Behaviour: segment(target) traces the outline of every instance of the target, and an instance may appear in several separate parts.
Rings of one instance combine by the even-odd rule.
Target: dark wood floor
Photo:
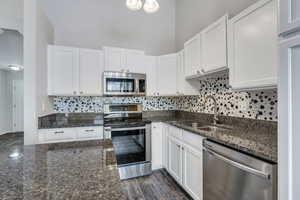
[[[122,181],[122,184],[124,192],[127,196],[129,200],[191,200],[192,198],[185,192],[183,190],[165,170],[158,170],[154,171],[152,175],[144,177],[133,179]]]

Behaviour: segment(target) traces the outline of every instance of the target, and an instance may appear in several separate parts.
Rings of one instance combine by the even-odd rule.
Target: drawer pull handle
[[[85,132],[93,132],[95,130],[85,130]]]
[[[63,134],[65,132],[63,131],[57,131],[53,133],[57,134]]]

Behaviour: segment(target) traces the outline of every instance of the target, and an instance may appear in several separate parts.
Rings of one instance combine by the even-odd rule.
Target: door
[[[76,82],[78,79],[78,67],[79,63],[78,61],[79,49],[75,48],[58,46],[49,46],[48,49],[48,95],[77,95],[78,88]]]
[[[130,164],[140,163],[143,162],[148,161],[150,160],[149,155],[147,151],[147,145],[146,141],[147,137],[145,128],[137,127],[135,127],[130,128],[113,128],[111,132],[112,141],[117,160],[117,162],[118,166],[122,166]]]
[[[299,120],[300,116],[300,107],[299,103],[300,99],[300,67],[299,69],[300,61],[300,35],[286,40],[281,41],[280,46],[279,89],[279,105],[278,113],[280,113],[279,118],[279,133],[278,137],[279,145],[279,180],[279,200],[289,200],[300,199],[300,192],[299,188],[300,184],[300,170],[299,172],[300,164],[300,145],[299,147],[300,136],[299,132],[300,128]]]
[[[126,50],[126,70],[127,70],[134,73],[146,73],[145,58],[144,52],[143,51],[133,50]]]
[[[79,58],[79,94],[82,95],[87,95],[91,96],[96,95],[102,95],[102,83],[104,67],[104,56],[103,52],[98,50],[84,49],[80,49]]]
[[[157,57],[153,56],[145,56],[145,63],[147,75],[146,80],[147,78],[146,88],[147,96],[156,96],[157,94]]]
[[[152,152],[152,169],[154,170],[162,168],[162,163],[163,143],[163,128],[161,123],[152,123],[151,129],[152,133],[151,137],[152,143],[151,142],[152,148],[151,147]]]
[[[202,200],[203,190],[202,192],[203,183],[203,179],[202,152],[194,149],[186,145],[183,148],[183,186],[186,190],[193,198],[195,200]]]
[[[280,11],[280,34],[282,35],[286,35],[290,33],[295,31],[299,31],[300,27],[300,0],[281,0],[279,1],[280,7],[279,5]]]
[[[198,73],[200,73],[201,65],[201,38],[200,34],[197,34],[197,35],[188,41],[184,44],[185,65],[185,75],[188,76],[194,75]]]
[[[23,80],[13,80],[13,132],[23,132],[24,130],[24,87]]]
[[[168,154],[169,160],[169,168],[168,166],[169,172],[178,183],[181,184],[182,182],[182,153],[181,144],[176,140],[171,137],[168,138],[169,146],[169,156]]]
[[[276,87],[277,83],[278,50],[277,27],[276,0],[262,0],[251,6],[229,21],[229,65],[230,71],[229,78],[231,86],[235,89],[261,88],[266,87]]]
[[[125,49],[112,47],[104,47],[105,61],[105,71],[119,71],[126,70],[126,58]]]
[[[203,61],[202,63],[204,71],[204,72],[213,71],[227,67],[227,23],[228,15],[226,15],[221,18],[209,26],[201,32],[202,38],[202,57]]]
[[[165,96],[176,95],[177,85],[177,79],[176,81],[177,75],[177,69],[176,54],[170,54],[168,55],[160,56],[158,59],[157,78],[157,85],[158,95],[162,96],[167,95]]]

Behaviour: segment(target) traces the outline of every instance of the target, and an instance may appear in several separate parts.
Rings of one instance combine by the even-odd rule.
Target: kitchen
[[[283,69],[291,59],[296,59],[298,53],[285,54],[297,46],[293,41],[299,26],[283,28],[286,6],[278,6],[275,0],[257,0],[219,2],[215,1],[198,1],[190,2],[175,0],[161,1],[157,0],[97,1],[42,1],[30,0],[33,6],[24,4],[24,95],[24,137],[17,135],[1,135],[1,181],[0,195],[5,199],[186,199],[209,200],[224,199],[237,200],[259,199],[270,200],[282,199],[289,187],[296,187],[298,179],[290,178],[297,175],[297,161],[284,155],[292,139],[287,140],[282,134],[290,120],[296,119],[297,112],[291,117],[292,110],[285,108],[290,104],[277,101],[282,98],[285,102],[297,101],[297,93],[287,94],[285,76],[291,74]],[[297,136],[289,132],[289,136],[297,142]],[[286,176],[288,165],[293,171]],[[293,145],[293,151],[299,151],[297,145]],[[284,59],[278,56],[279,47]],[[294,80],[292,88],[298,91]],[[289,190],[295,193],[293,200],[298,190]],[[31,12],[33,7],[37,12]]]

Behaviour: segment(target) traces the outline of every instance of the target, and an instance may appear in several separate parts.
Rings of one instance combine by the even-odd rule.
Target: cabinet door
[[[279,183],[279,199],[291,199],[287,197],[295,197],[293,199],[299,199],[300,195],[299,184],[300,186],[300,179],[294,177],[300,177],[300,156],[299,158],[300,148],[299,144],[300,138],[300,125],[299,121],[300,115],[300,73],[300,36],[298,36],[282,41],[280,45],[280,63],[279,72],[280,76],[279,83],[279,102],[278,113],[280,113],[278,121],[279,121],[279,133],[278,137],[279,145],[279,164],[279,177],[281,177],[281,181]]]
[[[102,95],[102,79],[104,68],[104,56],[103,52],[98,50],[84,49],[80,49],[79,64],[79,94],[82,95],[87,95],[91,96],[95,95]]]
[[[152,170],[154,170],[162,168],[162,155],[163,151],[162,148],[163,144],[162,131],[163,131],[161,123],[152,123],[151,125],[152,135],[151,133],[152,147]]]
[[[133,50],[126,50],[126,65],[125,69],[127,72],[127,70],[134,73],[146,73],[145,59],[145,55],[143,51]]]
[[[162,144],[163,152],[162,150],[163,154],[162,162],[163,167],[167,169],[167,171],[169,166],[168,163],[169,163],[168,156],[168,136],[169,126],[166,124],[162,124],[162,130],[163,132],[162,137],[163,141]]]
[[[79,51],[77,48],[58,46],[49,46],[48,49],[48,95],[77,95],[77,90],[78,90],[76,82],[78,79],[78,57]]]
[[[153,56],[145,56],[145,62],[146,70],[145,70],[147,74],[147,81],[146,88],[147,96],[156,96],[157,90],[157,57]]]
[[[126,54],[125,49],[113,47],[104,47],[105,61],[105,70],[108,71],[119,71],[126,70]]]
[[[277,30],[276,1],[272,0],[263,0],[253,5],[229,21],[229,63],[230,73],[229,77],[231,86],[235,89],[262,88],[263,87],[272,87],[276,86],[277,82],[278,49]]]
[[[176,54],[170,54],[168,55],[161,56],[158,58],[157,77],[157,87],[158,95],[164,96],[164,95],[168,96],[172,95],[176,95],[177,86],[176,82],[177,74],[176,76],[177,71]]]
[[[280,10],[280,18],[279,16],[280,24],[280,33],[283,35],[285,35],[292,32],[300,30],[300,0],[279,0],[280,4],[279,6]]]
[[[202,61],[203,59],[202,65],[204,70],[203,72],[215,71],[227,67],[227,24],[228,16],[226,15],[220,19],[215,22],[201,32],[202,40]]]
[[[203,192],[202,188],[203,186],[203,171],[202,156],[202,152],[194,149],[188,146],[184,146],[183,149],[183,186],[190,195],[196,200],[202,200]]]
[[[176,93],[177,95],[181,95],[184,94],[185,83],[185,79],[184,62],[184,51],[181,51],[177,53],[177,89]]]
[[[168,154],[169,160],[169,168],[168,166],[169,172],[180,185],[182,182],[182,153],[181,144],[176,140],[171,137],[168,138],[169,146],[169,156]]]
[[[201,38],[200,34],[197,34],[197,35],[188,41],[184,44],[185,63],[185,75],[188,76],[194,75],[198,73],[200,73],[201,63]]]

